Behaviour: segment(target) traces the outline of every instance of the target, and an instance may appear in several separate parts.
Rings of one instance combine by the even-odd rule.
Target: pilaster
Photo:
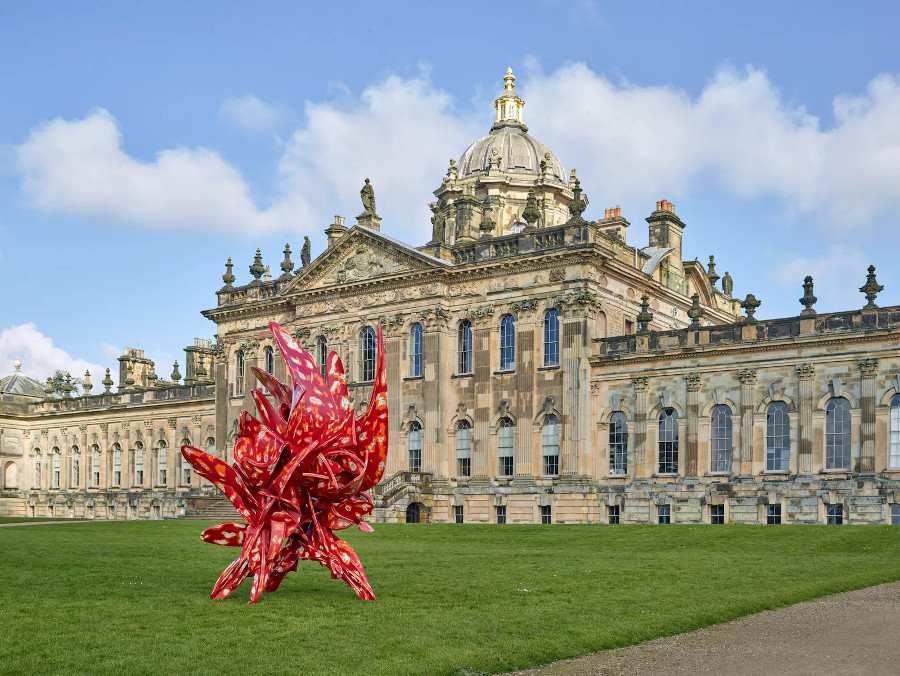
[[[634,467],[634,474],[635,478],[648,476],[647,467],[647,450],[646,446],[647,434],[647,395],[648,379],[645,375],[632,378],[635,395],[634,418],[634,433],[633,456],[628,458],[628,465]]]
[[[861,404],[860,457],[857,465],[853,470],[859,473],[872,474],[875,470],[875,437],[876,415],[876,378],[878,367],[878,359],[869,357],[858,361],[861,375]]]
[[[684,375],[687,392],[687,409],[684,475],[688,477],[696,477],[698,473],[698,429],[700,377],[699,373],[691,372]]]
[[[753,457],[754,453],[753,442],[753,433],[754,390],[757,380],[757,369],[743,369],[738,372],[738,377],[741,387],[740,405],[741,409],[741,441],[739,446],[735,449],[733,461],[734,471],[743,476],[750,476],[753,472]]]

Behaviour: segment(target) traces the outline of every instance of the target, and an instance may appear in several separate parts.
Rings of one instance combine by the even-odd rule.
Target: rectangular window
[[[781,505],[766,505],[766,523],[769,525],[774,525],[781,524]]]
[[[666,504],[658,505],[658,524],[670,524],[671,510],[670,505]]]
[[[891,525],[900,525],[900,504],[891,504],[890,507],[890,521]]]
[[[181,484],[184,486],[191,486],[191,467],[187,460],[182,458],[181,463]]]
[[[891,403],[890,414],[889,439],[889,468],[900,468],[900,396],[895,396]]]
[[[471,428],[468,422],[462,421],[456,431],[457,471],[457,476],[464,477],[471,476]]]
[[[462,505],[453,505],[454,518],[454,522],[458,524],[464,523],[464,514]]]
[[[550,505],[540,505],[541,521],[542,524],[552,524],[552,513]]]
[[[409,464],[409,471],[414,472],[421,472],[422,448],[422,441],[421,430],[418,423],[412,423],[410,427],[408,438]]]
[[[710,505],[710,520],[711,524],[725,524],[724,504],[720,504],[718,505]]]
[[[507,418],[501,421],[498,431],[498,452],[499,460],[498,475],[504,477],[512,476],[514,472],[514,429],[511,424],[510,420]]]
[[[608,524],[620,524],[620,505],[610,505],[607,510],[608,514]]]
[[[625,320],[625,333],[626,335],[630,335],[634,334],[634,322],[631,320]]]
[[[843,521],[843,505],[828,505],[826,509],[826,520],[828,525],[842,525]]]
[[[496,513],[496,524],[506,524],[506,505],[499,505],[495,507]]]

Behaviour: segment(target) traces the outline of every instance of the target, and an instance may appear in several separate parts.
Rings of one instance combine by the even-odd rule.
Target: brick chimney
[[[618,206],[604,209],[604,218],[598,222],[599,232],[606,236],[615,238],[624,243],[626,242],[626,232],[627,228],[630,224],[621,214],[621,208]]]
[[[675,213],[674,205],[665,198],[656,202],[656,210],[646,219],[649,225],[649,243],[650,247],[671,248],[675,250],[667,257],[669,267],[675,269],[679,275],[683,276],[682,253],[682,231],[686,226]]]

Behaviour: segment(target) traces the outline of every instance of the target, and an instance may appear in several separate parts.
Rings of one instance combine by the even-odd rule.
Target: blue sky
[[[420,3],[154,2],[6,3],[0,6],[0,357],[0,374],[18,357],[27,373],[42,380],[52,368],[93,369],[112,365],[123,346],[143,347],[163,377],[193,337],[212,337],[215,326],[198,313],[214,304],[226,256],[232,256],[239,282],[246,282],[255,247],[276,270],[286,241],[297,251],[308,233],[316,255],[324,246],[323,230],[337,213],[351,218],[360,211],[358,192],[365,176],[373,180],[385,232],[418,245],[430,236],[427,205],[451,158],[488,130],[506,66],[514,68],[531,133],[577,170],[591,202],[586,217],[599,218],[604,207],[620,205],[631,224],[629,243],[647,245],[646,218],[659,198],[669,198],[686,224],[685,258],[716,256],[720,273],[730,270],[736,294],[762,298],[761,318],[797,314],[803,275],[815,276],[819,311],[860,308],[867,264],[877,265],[883,304],[900,304],[900,278],[893,266],[900,208],[900,70],[895,34],[900,14],[897,3],[781,2],[544,2],[527,3]]]

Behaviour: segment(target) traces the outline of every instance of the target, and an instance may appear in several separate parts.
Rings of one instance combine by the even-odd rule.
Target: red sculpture
[[[258,389],[251,390],[260,419],[242,411],[239,425],[240,437],[233,446],[233,466],[194,447],[182,446],[182,454],[198,473],[221,489],[247,523],[222,523],[206,529],[200,536],[208,543],[242,547],[240,556],[222,573],[210,598],[225,598],[236,589],[244,577],[254,576],[249,603],[255,603],[263,592],[275,591],[288,572],[297,569],[299,559],[315,560],[330,569],[332,577],[343,579],[365,601],[375,598],[356,553],[333,532],[356,524],[361,531],[373,530],[362,517],[371,513],[373,502],[367,491],[380,480],[384,472],[388,440],[388,415],[382,332],[378,326],[375,380],[368,410],[359,420],[351,408],[343,366],[335,351],[327,356],[327,384],[313,358],[276,322],[269,326],[287,364],[294,390],[263,370],[253,367],[254,374],[274,398],[275,406]]]

